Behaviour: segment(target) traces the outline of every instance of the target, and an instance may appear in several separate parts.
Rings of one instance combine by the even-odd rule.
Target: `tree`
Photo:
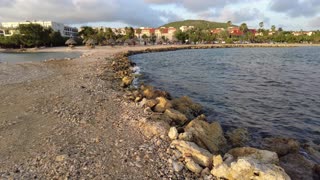
[[[125,27],[126,35],[125,34],[125,39],[133,39],[134,37],[134,29],[131,27]]]
[[[92,27],[86,26],[81,27],[82,30],[79,32],[79,36],[81,36],[85,41],[89,39],[90,38],[91,38],[97,34],[97,33]]]
[[[271,27],[272,32],[275,32],[276,28],[275,24],[274,26],[273,24]]]
[[[50,41],[50,45],[53,46],[60,46],[64,45],[65,41],[66,38],[63,38],[61,35],[60,31],[56,32],[57,31],[52,31],[49,35]]]
[[[48,43],[49,43],[49,35],[52,31],[52,29],[48,29],[38,24],[34,24],[30,23],[32,24],[20,24],[18,28],[18,30],[22,36],[21,38],[22,44],[27,46],[30,47],[34,46],[37,47],[40,45],[44,45]]]
[[[248,32],[248,28],[246,23],[242,23],[240,26],[240,32],[241,30],[244,34]]]
[[[263,29],[264,25],[264,22],[260,22],[259,25],[260,29]]]
[[[281,28],[280,26],[278,29],[279,32],[282,32],[283,30],[282,26]]]
[[[227,22],[227,27],[231,27],[232,23],[230,20],[228,21]]]
[[[140,39],[140,36],[142,31],[139,27],[137,30],[136,28],[136,34],[138,34],[138,38]]]
[[[182,43],[185,43],[185,40],[189,38],[187,33],[185,32],[180,31],[182,30],[177,30],[174,35],[176,39]]]

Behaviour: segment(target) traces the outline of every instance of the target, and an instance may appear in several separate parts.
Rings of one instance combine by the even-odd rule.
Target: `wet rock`
[[[178,139],[181,140],[188,141],[192,142],[193,140],[193,138],[192,133],[188,132],[183,132],[185,133],[180,133]]]
[[[166,109],[164,113],[174,121],[177,125],[181,125],[185,124],[188,120],[186,116],[178,111],[170,108],[171,109]]]
[[[175,161],[173,161],[172,164],[173,169],[175,172],[179,172],[182,171],[182,170],[184,167],[183,163]]]
[[[280,166],[285,169],[285,170],[288,174],[293,180],[310,179],[314,178],[313,177],[314,171],[313,172],[314,163],[308,160],[300,154],[296,153],[294,154],[289,154],[284,156],[280,158]]]
[[[177,131],[176,127],[171,127],[169,131],[168,135],[171,140],[173,140],[177,139],[179,134],[178,133],[178,129]]]
[[[189,120],[193,119],[198,116],[202,113],[202,107],[200,104],[196,103],[193,102],[189,97],[185,96],[172,100],[172,105],[174,109],[186,115],[186,116]]]
[[[185,159],[186,163],[186,168],[192,172],[197,173],[195,174],[200,174],[202,171],[204,169],[191,158],[187,158]]]
[[[290,153],[296,153],[299,151],[300,147],[300,143],[297,141],[293,139],[287,138],[265,138],[263,144],[265,149],[276,152],[279,156],[283,156]]]
[[[275,164],[279,163],[279,160],[277,154],[274,152],[263,150],[258,149],[249,147],[241,147],[239,148],[235,148],[228,151],[228,154],[231,154],[234,158],[243,157],[249,157],[257,160],[262,163],[270,163]]]
[[[198,118],[193,120],[185,127],[185,131],[188,132],[192,133],[194,141],[197,144],[201,147],[208,149],[211,153],[216,153],[222,150],[226,145],[226,140],[223,134],[223,130],[218,122],[215,122],[210,124],[202,119],[203,117],[199,116]]]
[[[233,147],[237,147],[244,146],[249,139],[248,132],[246,128],[238,128],[231,131],[228,131],[226,134],[228,139],[231,143]]]
[[[155,99],[158,101],[158,104],[154,107],[154,111],[156,112],[160,112],[162,113],[166,111],[164,110],[171,108],[172,106],[171,102],[167,99],[163,97],[159,97]]]
[[[187,155],[187,156],[191,155],[191,156],[195,162],[203,166],[208,167],[212,165],[212,159],[213,155],[208,151],[202,148],[201,148],[194,143],[192,142],[183,141],[179,140],[174,140],[173,142],[172,140],[171,146],[173,146],[177,149],[185,156]]]
[[[203,169],[201,173],[201,177],[211,176],[209,175],[211,175],[210,171],[211,170],[207,167]]]
[[[237,160],[233,162],[229,165],[225,163],[219,165],[214,167],[211,171],[211,174],[219,178],[221,178],[231,180],[246,180],[251,179],[272,180],[290,180],[290,178],[281,167],[277,166],[273,164],[265,164],[260,162],[255,159],[249,158],[238,158]]]

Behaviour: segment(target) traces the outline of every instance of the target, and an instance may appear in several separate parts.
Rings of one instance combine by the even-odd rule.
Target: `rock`
[[[164,113],[174,121],[177,125],[181,125],[185,124],[188,120],[186,116],[178,111],[170,108],[171,109],[166,109]]]
[[[315,164],[317,165],[314,165],[313,170],[313,179],[320,179],[320,165],[319,164]]]
[[[172,105],[174,109],[186,115],[186,116],[189,120],[193,119],[198,116],[202,113],[202,107],[200,104],[196,103],[193,102],[189,97],[185,96],[172,100]]]
[[[146,101],[145,106],[152,108],[156,106],[158,102],[158,101],[154,99],[150,99]]]
[[[141,88],[143,96],[147,98],[147,99],[151,99],[154,98],[154,91],[153,87],[149,86],[141,86]]]
[[[66,155],[58,155],[60,156],[56,156],[55,161],[60,162],[64,161],[68,156]]]
[[[203,120],[201,120],[201,117],[196,118],[198,119],[193,120],[185,127],[185,131],[188,132],[192,133],[194,141],[201,147],[208,149],[211,153],[216,153],[222,150],[226,145],[226,140],[224,136],[223,135],[223,131],[219,123],[215,122],[211,124]]]
[[[200,164],[198,164],[191,158],[186,158],[186,168],[192,172],[197,173],[195,174],[200,174],[202,172],[203,168],[198,165]]]
[[[164,110],[171,108],[172,106],[171,102],[167,99],[163,97],[159,97],[155,99],[158,101],[158,104],[154,107],[154,111],[156,112],[160,112],[162,113],[166,111]]]
[[[182,171],[182,170],[184,167],[183,163],[175,161],[173,161],[172,164],[173,169],[175,172],[179,172]]]
[[[151,138],[155,136],[158,137],[162,135],[167,135],[170,128],[169,124],[167,122],[163,121],[148,121],[144,122],[140,122],[140,125],[142,133],[149,138]]]
[[[201,177],[203,177],[211,175],[210,170],[207,166],[206,168],[202,170],[201,175]]]
[[[171,127],[169,131],[168,135],[171,140],[173,140],[177,139],[179,134],[178,133],[178,129],[177,131],[176,127]]]
[[[221,155],[217,155],[213,157],[213,166],[216,167],[221,164],[223,163],[223,159],[222,159]]]
[[[313,178],[314,170],[313,172],[314,164],[314,163],[308,160],[301,155],[301,154],[296,153],[294,154],[289,154],[284,156],[280,158],[280,166],[285,169],[285,170],[291,178],[295,180],[306,179],[311,179]]]
[[[246,128],[238,128],[231,131],[228,131],[226,134],[228,139],[231,143],[233,147],[237,147],[244,146],[245,144],[249,139],[248,132]]]
[[[190,154],[195,162],[201,165],[206,167],[210,167],[212,164],[212,159],[213,155],[208,151],[202,148],[201,148],[194,143],[180,140],[175,140],[170,144],[173,146],[177,149],[185,156],[186,154]]]
[[[178,139],[181,140],[188,141],[192,142],[193,140],[193,138],[192,133],[188,132],[183,132],[185,133],[180,133]]]
[[[290,178],[281,167],[277,166],[273,164],[264,164],[255,160],[256,159],[248,158],[238,158],[238,160],[231,163],[231,165],[226,165],[228,164],[224,163],[218,166],[213,167],[213,168],[210,173],[218,178],[221,178],[231,180],[246,180],[251,179],[272,180],[290,180]]]
[[[133,78],[128,76],[126,76],[122,78],[122,81],[121,86],[125,88],[126,87],[130,86],[132,84]]]
[[[249,147],[242,147],[240,148],[235,148],[228,151],[228,154],[231,154],[234,158],[243,157],[249,157],[257,160],[262,163],[266,163],[277,164],[279,163],[279,160],[277,154],[274,152],[263,150],[258,149]]]
[[[268,150],[276,152],[279,156],[283,156],[290,153],[295,153],[299,152],[300,147],[300,143],[297,141],[293,139],[287,138],[265,138],[263,144],[264,148]]]

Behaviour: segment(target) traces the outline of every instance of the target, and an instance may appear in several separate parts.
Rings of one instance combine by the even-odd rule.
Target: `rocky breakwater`
[[[135,102],[137,106],[144,108],[144,112],[149,117],[139,122],[139,127],[142,133],[149,138],[158,137],[169,142],[169,147],[167,148],[168,160],[168,164],[172,171],[178,174],[186,171],[194,173],[195,177],[203,179],[226,179],[230,180],[235,179],[239,180],[256,179],[278,180],[299,179],[315,179],[319,178],[319,165],[309,160],[299,154],[300,144],[294,140],[284,139],[265,139],[264,146],[266,150],[245,146],[248,139],[248,132],[244,129],[239,128],[225,133],[218,122],[208,123],[205,115],[203,115],[202,106],[194,102],[188,97],[172,98],[168,92],[162,91],[150,86],[142,85],[137,88],[131,85],[134,78],[133,71],[133,63],[127,57],[138,52],[131,52],[117,55],[112,65],[120,85],[127,92],[125,96],[128,99]],[[153,51],[163,51],[157,49]],[[152,52],[152,50],[147,50],[147,52]],[[317,151],[312,154],[317,155]]]

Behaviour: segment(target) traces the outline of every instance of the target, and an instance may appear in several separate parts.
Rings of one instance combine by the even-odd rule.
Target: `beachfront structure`
[[[64,24],[51,21],[26,21],[22,22],[4,22],[0,23],[0,29],[4,32],[3,35],[7,36],[11,36],[15,33],[17,32],[14,30],[18,28],[20,24],[38,24],[46,28],[52,28],[54,31],[62,33],[61,34],[61,36],[66,37],[73,37],[77,36],[78,32],[78,30],[77,28],[65,25]]]
[[[174,33],[175,35],[176,29],[177,28],[172,27],[166,28],[168,27],[155,28],[142,27],[138,28],[139,29],[142,31],[139,33],[137,33],[137,29],[136,28],[135,30],[135,34],[139,37],[141,38],[144,35],[148,36],[146,37],[151,37],[152,35],[156,36],[156,39],[160,41],[164,39],[163,38],[169,41],[171,41],[175,40]]]
[[[194,26],[181,26],[179,29],[183,32],[185,32],[189,30],[194,29]]]
[[[237,27],[228,27],[227,29],[223,28],[216,28],[211,30],[211,33],[214,34],[219,34],[223,32],[228,32],[228,34],[230,34],[232,36],[241,36],[245,34],[239,29],[241,28]],[[248,29],[248,32],[250,32],[255,35],[257,31],[254,29]]]
[[[312,36],[313,32],[311,31],[296,31],[291,33],[293,34],[291,35],[298,36],[303,35]]]

